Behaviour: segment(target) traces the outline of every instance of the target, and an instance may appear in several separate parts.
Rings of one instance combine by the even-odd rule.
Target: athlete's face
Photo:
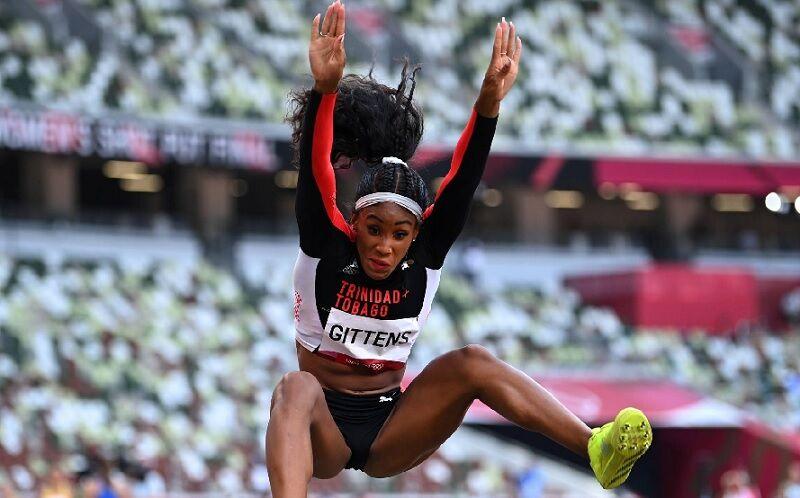
[[[407,210],[392,202],[384,202],[366,207],[357,212],[353,220],[353,225],[356,235],[356,245],[361,265],[368,276],[373,279],[379,280],[387,278],[404,258],[412,242],[420,231],[416,217]]]

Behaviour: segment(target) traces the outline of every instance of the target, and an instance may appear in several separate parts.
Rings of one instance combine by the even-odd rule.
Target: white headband
[[[382,163],[385,164],[393,163],[394,164],[400,164],[404,166],[408,167],[407,163],[396,157],[392,156],[387,156],[389,157],[383,157],[382,159]]]
[[[422,209],[418,203],[412,199],[402,195],[390,192],[377,192],[363,196],[358,199],[355,204],[356,211],[368,206],[384,202],[393,202],[399,205],[414,214],[418,221],[422,221]],[[406,163],[397,157],[385,157],[381,160],[383,164],[393,163],[402,165],[408,167]]]
[[[416,217],[418,221],[422,221],[422,209],[418,203],[411,199],[402,195],[390,192],[377,192],[363,196],[355,202],[355,210],[357,211],[368,206],[384,202],[392,202],[404,208],[412,213]]]

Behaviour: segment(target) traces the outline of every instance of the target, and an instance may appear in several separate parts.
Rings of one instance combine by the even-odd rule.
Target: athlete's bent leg
[[[483,346],[471,345],[442,355],[431,362],[414,380],[403,395],[372,446],[365,470],[370,476],[383,477],[397,474],[418,465],[441,445],[459,426],[472,402],[477,398],[512,422],[527,429],[541,433],[587,459],[587,447],[591,432],[590,428],[568,410],[548,392],[528,376],[495,357]]]
[[[317,379],[308,372],[296,371],[285,374],[274,390],[266,439],[267,464],[272,494],[276,498],[306,498],[310,477],[329,478],[334,476],[342,470],[350,457],[350,452],[326,405],[323,391]]]

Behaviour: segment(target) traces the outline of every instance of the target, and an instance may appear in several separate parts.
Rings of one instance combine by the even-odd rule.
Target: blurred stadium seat
[[[107,260],[57,263],[0,257],[0,343],[0,376],[5,379],[2,397],[2,462],[19,488],[33,487],[49,467],[45,458],[57,450],[64,465],[85,465],[87,451],[95,451],[109,459],[121,457],[152,469],[151,481],[195,491],[264,491],[262,446],[272,385],[294,364],[289,274],[258,288],[246,287],[231,274],[202,263],[161,262],[144,268]],[[426,333],[421,336],[409,367],[417,371],[439,353],[465,343],[480,343],[526,372],[578,372],[635,378],[669,378],[739,406],[778,429],[800,431],[800,391],[798,387],[800,340],[756,330],[730,338],[706,336],[699,331],[686,337],[671,331],[629,330],[611,310],[583,306],[573,290],[545,291],[529,288],[509,288],[487,295],[456,278],[444,279]],[[451,450],[417,471],[376,486],[383,491],[411,491],[424,484],[426,492],[460,492],[472,485],[462,472],[479,467],[480,457],[461,458],[458,443]],[[493,471],[508,476],[492,486],[493,493],[512,493],[514,479],[528,467],[499,467]],[[326,491],[352,491],[353,486],[373,486],[351,476],[319,484]],[[47,437],[37,443],[23,436],[26,426]],[[428,466],[451,466],[447,480]]]
[[[379,1],[366,9],[354,2],[353,39],[372,47],[351,57],[351,68],[357,72],[375,63],[376,74],[393,82],[388,64],[405,49],[425,65],[419,95],[426,113],[428,141],[452,141],[465,121],[474,91],[482,76],[488,19],[506,14],[526,36],[520,89],[505,103],[499,136],[535,149],[572,148],[633,153],[657,150],[663,153],[745,154],[751,157],[796,158],[799,150],[793,127],[799,124],[800,71],[797,66],[800,50],[795,27],[799,9],[792,1],[751,1],[745,7],[731,1],[659,2],[655,9],[644,3],[614,1],[573,3],[508,1],[487,3],[446,1]],[[21,100],[82,111],[119,110],[135,115],[163,115],[171,118],[208,115],[281,122],[289,88],[308,80],[304,49],[310,13],[320,8],[313,1],[289,2],[274,0],[149,2],[142,0],[76,0],[61,18],[17,19],[9,6],[0,9],[3,101]],[[670,45],[670,28],[689,25],[700,31],[704,53],[721,52],[710,33],[712,28],[748,62],[765,70],[766,77],[753,83],[755,89],[742,89],[735,77],[704,77],[703,63],[692,63],[691,54],[663,55]],[[53,25],[82,14],[102,30],[102,43],[90,50],[80,34],[62,28],[63,39],[55,39]],[[381,39],[380,30],[401,36],[403,43]]]

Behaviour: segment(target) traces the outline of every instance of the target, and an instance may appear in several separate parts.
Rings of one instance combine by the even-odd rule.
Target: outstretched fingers
[[[341,0],[334,0],[327,8],[323,16],[317,14],[312,22],[311,41],[309,47],[309,61],[313,77],[319,85],[318,89],[324,93],[335,91],[336,87],[342,76],[344,67],[346,63],[346,56],[344,48],[344,24],[345,10]]]
[[[507,74],[511,72],[514,61],[514,56],[516,49],[516,30],[513,22],[506,22],[505,16],[502,19],[503,30],[502,45],[503,49],[501,53],[500,70],[501,74]]]
[[[507,72],[510,68],[512,64],[518,62],[521,45],[521,41],[516,35],[516,28],[512,22],[507,21],[505,17],[502,17],[500,22],[496,25],[492,56],[492,66],[503,72]]]
[[[323,18],[318,13],[315,17],[312,23],[312,27],[311,40],[312,42],[324,37],[336,38],[339,46],[342,44],[345,27],[345,8],[343,3],[339,0],[335,0],[328,7]]]
[[[502,28],[501,23],[497,23],[496,27],[494,40],[493,44],[492,59],[492,64],[494,64],[500,59],[502,50]]]
[[[513,59],[516,48],[516,33],[514,24],[510,21],[508,35],[506,41],[506,53],[509,58]]]
[[[332,2],[328,7],[325,14],[324,19],[322,26],[321,33],[322,36],[328,36],[332,33],[330,31],[334,21],[334,17],[336,12],[336,2]]]
[[[340,37],[344,35],[345,31],[345,8],[344,4],[338,1],[338,7],[335,28],[333,36]]]
[[[507,55],[508,51],[508,42],[509,24],[503,16],[500,23],[501,27],[501,48],[500,55],[503,56]]]
[[[507,21],[503,16],[500,22],[496,24],[491,60],[485,76],[479,97],[476,103],[476,110],[484,116],[497,116],[499,109],[499,104],[513,86],[517,76],[522,47],[521,38],[516,35],[516,28],[512,22]]]
[[[320,14],[317,14],[314,18],[312,22],[311,37],[312,42],[316,41],[320,36]]]
[[[512,58],[515,64],[519,64],[520,59],[522,51],[522,42],[520,37],[516,37],[515,44],[515,50]]]

